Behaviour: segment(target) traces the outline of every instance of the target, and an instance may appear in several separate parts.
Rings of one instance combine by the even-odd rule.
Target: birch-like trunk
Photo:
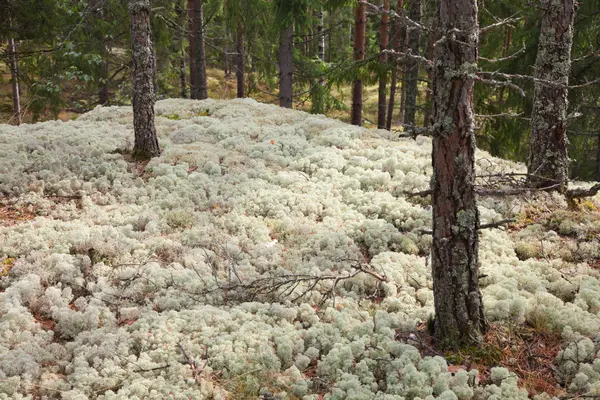
[[[148,159],[159,155],[160,151],[156,133],[154,117],[154,108],[155,98],[153,78],[156,73],[152,70],[155,68],[154,53],[152,49],[150,18],[150,0],[129,0],[129,11],[131,23],[131,34],[133,70],[132,74],[133,90],[133,112],[135,139],[133,156],[138,159]]]
[[[568,143],[567,134],[568,89],[569,77],[571,69],[571,50],[573,42],[573,29],[575,13],[575,0],[543,0],[541,7],[543,15],[534,75],[535,81],[534,101],[531,122],[530,152],[527,165],[530,185],[538,188],[559,185],[560,190],[566,189],[568,178],[568,170],[569,164],[567,152]]]
[[[434,70],[434,113],[435,117],[432,158],[433,166],[432,191],[433,221],[432,268],[435,314],[434,334],[443,346],[454,347],[477,344],[486,326],[484,318],[482,298],[478,282],[478,240],[479,218],[474,187],[475,179],[475,118],[473,106],[474,77],[477,71],[478,39],[477,0],[441,0],[439,11],[441,33],[446,39],[438,44]]]

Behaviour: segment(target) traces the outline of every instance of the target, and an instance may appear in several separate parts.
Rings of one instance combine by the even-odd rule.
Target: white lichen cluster
[[[34,220],[0,228],[0,260],[15,259],[6,277],[0,277],[0,399],[42,398],[79,399],[226,399],[232,393],[252,395],[269,393],[277,398],[328,399],[461,399],[528,399],[509,370],[493,368],[489,384],[480,385],[477,371],[451,373],[443,357],[422,357],[416,348],[397,339],[397,332],[409,332],[434,313],[429,258],[431,209],[403,194],[429,188],[431,140],[389,140],[384,132],[372,132],[321,117],[246,100],[227,101],[166,100],[156,103],[157,129],[163,154],[149,163],[143,173],[125,158],[133,137],[130,108],[98,108],[72,122],[52,122],[16,127],[0,125],[0,194],[17,199],[13,207],[38,214]],[[558,360],[565,381],[573,393],[596,393],[600,386],[600,357],[596,335],[600,330],[600,274],[584,263],[569,263],[557,257],[519,259],[510,235],[494,228],[481,235],[481,281],[486,315],[491,321],[528,322],[564,332],[564,349]],[[222,289],[225,284],[245,284],[283,275],[346,276],[365,263],[386,282],[362,272],[337,284],[333,303],[330,281],[304,282],[272,295]],[[517,211],[512,203],[485,199],[480,207],[483,222],[491,222]],[[479,153],[478,169],[489,172],[523,168]],[[195,373],[185,355],[194,359]]]

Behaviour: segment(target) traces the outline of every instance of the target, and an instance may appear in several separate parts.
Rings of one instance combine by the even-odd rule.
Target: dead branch
[[[479,29],[479,34],[481,35],[494,28],[506,25],[510,25],[523,19],[520,17],[516,18],[512,17],[508,17],[493,24],[483,27]]]
[[[587,197],[592,197],[596,195],[597,195],[600,190],[600,183],[598,183],[588,189],[581,188],[577,188],[571,189],[567,191],[567,198],[572,199]]]
[[[511,60],[516,58],[520,55],[526,52],[526,47],[524,43],[523,43],[521,48],[519,50],[512,54],[504,57],[493,59],[491,59],[479,56],[479,59],[490,63],[499,63],[504,61]]]

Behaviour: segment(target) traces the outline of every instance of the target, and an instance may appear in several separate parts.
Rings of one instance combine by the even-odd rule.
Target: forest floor
[[[600,399],[600,196],[570,206],[558,195],[537,193],[513,197],[483,197],[478,200],[482,224],[513,217],[513,224],[482,230],[480,240],[480,282],[489,329],[481,345],[452,352],[439,349],[426,328],[433,311],[430,251],[431,208],[429,199],[408,196],[429,187],[431,139],[400,139],[385,131],[362,129],[335,120],[244,99],[195,101],[172,99],[156,103],[157,129],[163,154],[143,165],[131,160],[132,116],[131,107],[100,107],[71,121],[0,127],[0,398],[97,399],[256,399],[451,400]],[[524,172],[524,166],[477,151],[477,171],[487,184],[505,185],[510,174]]]

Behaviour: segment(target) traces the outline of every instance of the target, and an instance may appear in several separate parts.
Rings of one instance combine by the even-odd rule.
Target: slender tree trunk
[[[328,11],[328,21],[327,44],[327,62],[331,63],[333,59],[333,49],[332,45],[333,41],[333,28],[335,21],[335,17],[334,12],[335,11],[332,10]]]
[[[401,67],[401,84],[400,96],[399,119],[399,123],[404,124],[405,111],[406,101],[406,80],[407,66],[404,62]],[[408,51],[408,30],[406,29],[403,36],[403,43],[402,52],[405,53]]]
[[[323,62],[325,62],[325,45],[324,22],[324,13],[321,9],[318,14],[318,20],[319,22],[317,26],[318,46],[318,58]]]
[[[365,5],[362,3],[358,3],[355,8],[354,48],[353,55],[353,60],[359,62],[365,60],[366,29],[366,20]],[[352,99],[351,122],[354,125],[362,126],[363,90],[363,80],[359,78],[354,80],[352,90]]]
[[[595,180],[599,182],[600,182],[600,133],[597,139],[597,144],[596,161]]]
[[[195,38],[194,31],[195,33],[194,22],[194,0],[187,0],[188,25],[189,39],[188,38],[189,44],[188,50],[189,54],[189,65],[190,97],[196,86],[195,78],[197,74],[196,72],[197,68],[195,58]]]
[[[508,57],[510,49],[512,38],[512,29],[510,26],[506,26],[505,29],[505,38],[503,52],[503,57]],[[505,100],[504,97],[505,90],[505,86],[501,86],[499,90],[499,94],[498,96],[500,105],[503,105]]]
[[[185,63],[186,55],[184,47],[185,37],[185,24],[187,20],[186,5],[187,1],[183,0],[183,2],[180,0],[178,3],[176,10],[177,10],[177,19],[181,26],[179,34],[180,34],[179,41],[179,50],[180,54],[179,59],[179,72],[180,94],[180,98],[187,98],[186,62]]]
[[[187,86],[186,71],[185,56],[185,51],[181,51],[183,52],[179,58],[179,70],[180,92],[180,97],[182,98],[186,98],[188,97]]]
[[[154,108],[155,98],[153,81],[155,64],[152,47],[150,20],[150,0],[129,0],[129,11],[131,22],[131,34],[133,70],[132,74],[133,90],[133,109],[135,140],[133,155],[139,159],[148,159],[159,155],[160,151],[157,138],[154,120]]]
[[[244,34],[242,22],[238,22],[237,28],[236,43],[236,67],[237,89],[237,97],[241,98],[245,97],[245,59],[244,38]]]
[[[568,86],[571,67],[571,50],[573,42],[573,28],[575,12],[575,0],[543,0],[541,9],[543,13],[539,43],[534,75],[536,79],[535,83],[534,100],[531,122],[530,152],[527,164],[530,184],[534,187],[545,187],[558,184],[561,190],[565,190],[568,180],[568,169],[569,165],[567,151],[568,140],[566,135],[568,100]]]
[[[208,86],[206,82],[206,53],[204,50],[204,30],[203,26],[204,22],[204,18],[202,14],[203,4],[203,0],[193,0],[193,13],[194,17],[193,21],[194,49],[194,61],[195,67],[194,82],[194,86],[192,86],[191,95],[192,99],[202,100],[208,98]]]
[[[9,66],[11,74],[12,89],[13,107],[13,117],[17,125],[20,125],[22,123],[22,119],[21,100],[19,78],[18,58],[16,40],[15,42],[14,38],[9,38],[7,44],[7,53],[9,62]]]
[[[432,267],[435,314],[434,334],[441,344],[450,347],[477,344],[486,326],[484,318],[482,298],[478,282],[478,240],[479,218],[474,188],[475,178],[475,121],[473,107],[474,76],[477,70],[478,44],[477,0],[441,0],[439,15],[442,35],[449,38],[438,45],[435,64],[434,109],[436,123],[434,127],[432,160],[433,166],[432,190],[433,220]]]
[[[390,92],[386,124],[386,129],[391,130],[395,102],[395,98],[397,87],[398,64],[394,59],[390,88]],[[393,49],[396,51],[400,51],[404,29],[403,28],[403,24],[400,18],[396,18],[394,24]],[[396,7],[396,13],[401,16],[403,13],[403,0],[397,0]]]
[[[379,78],[378,103],[378,129],[385,129],[386,125],[386,101],[387,79],[387,65],[388,57],[384,50],[387,50],[389,42],[389,14],[387,14],[390,9],[390,0],[384,0],[383,5],[383,9],[384,13],[381,18],[380,25],[380,49],[381,53],[379,60],[382,65],[382,71]]]
[[[280,88],[279,99],[281,107],[292,108],[293,90],[293,27],[291,24],[286,28],[282,29],[280,33],[279,60],[279,72]]]
[[[406,78],[405,107],[404,124],[412,126],[416,124],[415,120],[416,114],[416,104],[418,88],[419,64],[417,60],[411,59],[407,59],[406,64]],[[410,27],[408,30],[408,45],[412,55],[419,55],[420,34],[420,30],[414,27]],[[410,7],[409,18],[416,22],[420,22],[421,18],[421,0],[410,0]]]
[[[424,126],[429,126],[433,123],[432,119],[433,105],[433,73],[430,68],[427,72],[428,80],[426,94],[424,116]],[[427,0],[426,5],[427,10],[428,26],[433,27],[437,27],[437,14],[439,7],[439,0]],[[429,31],[428,38],[427,52],[428,54],[428,60],[433,60],[435,56],[435,43],[438,39],[438,30],[434,28]]]

